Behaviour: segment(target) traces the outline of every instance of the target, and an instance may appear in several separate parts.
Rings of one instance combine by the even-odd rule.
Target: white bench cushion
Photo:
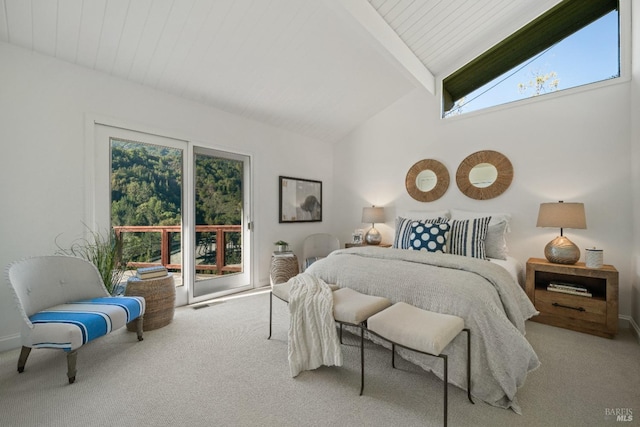
[[[372,296],[360,293],[349,288],[342,288],[333,292],[334,306],[334,319],[338,321],[354,324],[360,324],[376,313],[390,306],[392,302],[388,299],[383,297]]]
[[[427,311],[403,302],[399,302],[369,318],[367,322],[367,328],[388,340],[412,349],[432,354],[437,356],[464,328],[464,322],[462,318],[455,316]]]

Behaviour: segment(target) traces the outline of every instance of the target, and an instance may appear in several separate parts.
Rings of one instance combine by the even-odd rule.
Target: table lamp
[[[381,223],[385,221],[384,214],[384,208],[372,206],[373,207],[364,207],[362,214],[362,223],[371,223],[372,225],[371,229],[368,230],[365,236],[365,243],[369,245],[379,245],[382,239],[379,231],[375,229],[375,223]]]
[[[584,203],[566,203],[560,201],[556,203],[541,203],[537,221],[537,227],[549,227],[560,228],[560,235],[546,245],[544,250],[545,256],[549,262],[560,264],[574,264],[580,259],[580,251],[578,247],[567,238],[563,236],[563,228],[586,229],[586,221],[584,207]]]

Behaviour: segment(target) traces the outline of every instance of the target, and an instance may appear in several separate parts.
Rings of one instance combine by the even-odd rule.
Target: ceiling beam
[[[381,52],[399,67],[403,73],[417,84],[427,89],[430,93],[435,94],[435,79],[433,75],[387,23],[367,0],[324,0],[337,12],[354,20],[374,39]]]

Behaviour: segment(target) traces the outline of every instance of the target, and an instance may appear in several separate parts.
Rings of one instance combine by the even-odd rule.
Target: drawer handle
[[[587,311],[582,307],[575,307],[564,305],[555,302],[551,304],[555,307],[558,307],[570,309],[580,311],[580,312]]]

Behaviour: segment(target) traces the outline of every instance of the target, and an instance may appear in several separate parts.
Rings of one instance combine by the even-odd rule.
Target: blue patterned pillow
[[[465,220],[452,220],[448,222],[451,228],[449,235],[449,243],[448,245],[449,253],[459,255],[483,259],[487,259],[485,243],[488,229],[488,225],[491,217],[478,218]]]
[[[444,218],[440,218],[420,220],[410,219],[405,218],[401,217],[396,217],[396,224],[395,235],[393,244],[393,248],[408,249],[410,248],[410,244],[411,224],[415,222],[429,223],[433,224],[438,223],[447,223],[448,219]]]
[[[415,221],[411,223],[410,246],[408,249],[413,250],[423,250],[431,252],[435,252],[446,253],[446,245],[450,227],[448,223],[435,224],[431,223],[427,223],[420,221]]]

